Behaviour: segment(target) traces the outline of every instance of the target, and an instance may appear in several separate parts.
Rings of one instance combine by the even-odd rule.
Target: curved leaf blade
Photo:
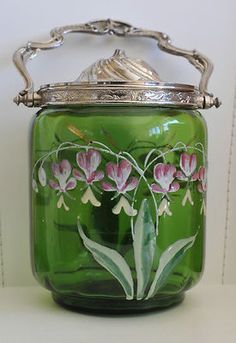
[[[147,296],[146,299],[153,297],[166,282],[173,270],[181,260],[184,256],[188,249],[192,247],[196,239],[196,235],[188,238],[179,240],[174,243],[167,248],[161,255],[159,265],[155,275],[154,279]]]
[[[112,249],[97,243],[88,238],[84,233],[79,220],[78,220],[77,224],[79,233],[83,241],[84,245],[92,254],[95,260],[113,275],[121,285],[126,295],[126,300],[132,300],[134,295],[134,290],[133,281],[130,269],[127,263],[123,257],[116,251]]]
[[[144,296],[144,293],[148,283],[150,276],[154,258],[156,247],[156,237],[155,228],[149,208],[147,199],[143,199],[134,227],[134,238],[133,245],[134,249],[135,265],[137,276],[137,300],[141,300]]]

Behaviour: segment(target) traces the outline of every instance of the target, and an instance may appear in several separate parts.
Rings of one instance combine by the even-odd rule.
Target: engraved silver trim
[[[61,84],[57,84],[41,87],[38,94],[41,99],[41,106],[56,105],[95,104],[119,104],[124,105],[131,104],[161,106],[166,107],[197,108],[202,108],[204,100],[199,91],[195,87],[187,85],[177,85],[165,83],[156,84],[154,83],[145,86],[142,84],[134,84],[130,85],[114,83],[109,86],[106,84],[93,86],[89,85],[75,84],[71,83],[67,85]]]

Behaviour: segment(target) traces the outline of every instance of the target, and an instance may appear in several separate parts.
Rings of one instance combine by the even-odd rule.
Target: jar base
[[[73,311],[90,313],[99,314],[133,314],[164,309],[178,304],[184,300],[185,294],[184,292],[173,295],[160,295],[155,297],[155,299],[145,300],[147,301],[129,300],[129,301],[121,299],[98,299],[79,296],[61,294],[52,292],[52,296],[54,301],[61,306],[65,308]]]

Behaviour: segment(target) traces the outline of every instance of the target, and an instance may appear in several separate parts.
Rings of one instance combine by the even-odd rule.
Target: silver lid
[[[112,57],[105,59],[101,59],[96,62],[82,72],[76,81],[76,82],[81,83],[97,83],[102,82],[107,83],[120,81],[121,82],[136,82],[141,81],[146,82],[151,81],[160,82],[160,79],[158,75],[155,70],[142,60],[138,59],[132,59],[126,56],[125,51],[118,49],[116,49]]]
[[[212,71],[212,65],[210,61],[195,51],[189,51],[176,48],[171,45],[168,36],[160,32],[141,30],[124,23],[108,20],[104,20],[80,25],[68,26],[54,29],[51,33],[52,39],[45,43],[28,43],[26,47],[21,48],[17,50],[14,56],[14,62],[26,81],[26,87],[14,100],[17,104],[22,103],[28,106],[71,105],[82,104],[121,104],[152,105],[165,107],[188,108],[208,108],[214,106],[218,107],[220,104],[219,100],[207,92],[207,83]],[[158,46],[163,50],[173,54],[182,56],[186,58],[200,71],[202,75],[199,87],[184,84],[168,83],[162,82],[155,70],[144,61],[127,57],[123,51],[117,49],[111,58],[99,60],[83,71],[75,82],[59,83],[41,86],[39,90],[35,92],[33,89],[33,82],[26,68],[25,63],[29,58],[35,56],[39,49],[48,49],[59,46],[63,43],[65,34],[71,32],[81,32],[101,34],[115,34],[119,36],[141,36],[153,38],[158,41]]]

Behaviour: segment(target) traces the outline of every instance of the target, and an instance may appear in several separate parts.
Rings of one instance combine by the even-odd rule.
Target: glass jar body
[[[67,108],[45,108],[36,115],[32,133],[32,257],[34,273],[38,281],[52,292],[55,300],[63,305],[84,310],[103,312],[138,312],[171,305],[182,300],[185,291],[194,285],[200,277],[203,269],[204,249],[206,178],[206,125],[200,113],[195,111],[132,106],[80,106]]]

